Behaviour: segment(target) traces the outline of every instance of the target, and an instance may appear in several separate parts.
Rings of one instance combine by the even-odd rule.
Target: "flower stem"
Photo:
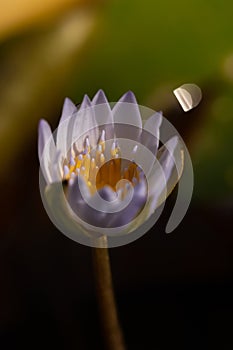
[[[104,339],[107,350],[125,350],[124,342],[122,333],[118,318],[116,305],[113,288],[112,279],[109,256],[108,248],[93,248],[93,260],[95,277],[97,297],[99,306],[100,317]]]

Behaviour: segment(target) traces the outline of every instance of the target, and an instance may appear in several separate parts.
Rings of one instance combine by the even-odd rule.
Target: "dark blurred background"
[[[129,89],[134,91],[140,104],[159,110],[175,125],[187,144],[193,161],[195,185],[192,203],[184,220],[172,234],[166,235],[164,229],[175,200],[175,193],[169,198],[161,218],[153,229],[136,242],[110,251],[114,281],[119,311],[128,349],[211,349],[215,347],[225,350],[233,349],[233,232],[232,228],[233,196],[233,23],[232,19],[233,5],[230,0],[179,1],[129,0],[95,1],[53,0],[27,1],[0,1],[0,130],[1,146],[0,150],[1,222],[0,247],[0,349],[11,349],[102,349],[92,270],[91,249],[73,242],[57,231],[47,216],[40,198],[38,182],[37,127],[39,119],[45,117],[55,129],[59,118],[64,98],[68,96],[78,104],[86,92],[91,98],[99,88],[104,89],[110,101],[115,101]],[[173,95],[172,90],[184,83],[197,83],[201,88],[204,96],[201,104],[191,112],[184,113]]]

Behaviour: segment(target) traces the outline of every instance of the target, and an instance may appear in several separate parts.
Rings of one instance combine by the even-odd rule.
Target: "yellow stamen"
[[[77,157],[76,162],[76,169],[80,169],[82,165],[83,159],[83,155],[81,154]]]
[[[98,172],[99,168],[99,167],[95,165],[93,161],[91,163],[91,169],[89,175],[89,181],[94,185],[96,181],[96,176]]]
[[[98,144],[96,151],[95,160],[96,158],[96,163],[99,167],[100,163],[100,157],[102,153],[102,146]]]
[[[87,179],[89,178],[90,164],[90,156],[91,155],[87,154],[84,159],[84,166],[85,170],[84,175]]]
[[[100,144],[102,148],[102,152],[106,151],[105,150],[105,130],[102,130],[101,137],[100,136],[99,146]]]
[[[126,169],[124,169],[123,177],[122,178],[129,180],[129,171],[127,167]]]
[[[85,168],[83,165],[80,169],[80,175],[84,176],[85,174]]]
[[[132,182],[133,187],[139,180],[139,175],[138,166],[132,160],[122,173],[122,160],[120,157],[120,148],[114,140],[110,152],[112,158],[106,162],[104,151],[105,153],[105,131],[103,130],[100,137],[96,150],[91,150],[88,136],[85,138],[83,150],[77,157],[73,154],[68,165],[64,165],[64,179],[68,180],[76,175],[80,175],[83,176],[90,190],[91,194],[95,193],[96,189],[98,190],[107,185],[111,186],[116,192],[116,186],[120,179],[125,179]],[[127,186],[124,184],[121,190],[123,198],[127,192]],[[90,156],[90,152],[93,153],[93,157]]]
[[[116,144],[114,141],[111,148],[111,155],[113,159],[115,157],[117,153]]]

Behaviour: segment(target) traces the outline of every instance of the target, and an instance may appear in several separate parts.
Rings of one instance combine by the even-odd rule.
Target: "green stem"
[[[108,248],[93,248],[93,260],[95,276],[96,287],[100,316],[101,324],[106,347],[107,350],[125,350],[125,347],[122,333],[118,318],[116,305],[113,288],[112,279],[109,256]]]

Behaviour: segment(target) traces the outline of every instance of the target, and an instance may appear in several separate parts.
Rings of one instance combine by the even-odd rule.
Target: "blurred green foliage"
[[[101,33],[93,42],[93,52],[86,61],[86,68],[76,81],[78,91],[82,90],[92,93],[101,86],[110,92],[110,98],[117,98],[124,89],[132,88],[141,99],[147,96],[155,86],[167,81],[180,82],[193,80],[197,82],[204,81],[220,73],[220,65],[226,54],[233,50],[232,37],[233,25],[231,19],[231,12],[229,5],[233,11],[233,5],[228,0],[229,6],[221,5],[216,1],[193,1],[189,2],[183,1],[170,1],[156,2],[152,0],[141,1],[137,0],[120,0],[110,3],[103,13],[103,24]]]

